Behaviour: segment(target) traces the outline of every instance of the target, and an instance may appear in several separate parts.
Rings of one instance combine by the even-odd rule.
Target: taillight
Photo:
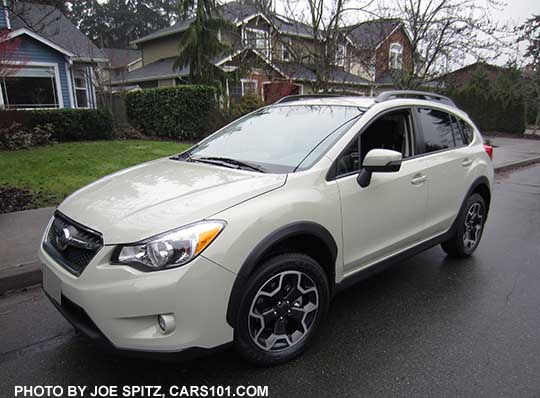
[[[485,150],[491,160],[493,159],[493,146],[485,144],[483,144]]]

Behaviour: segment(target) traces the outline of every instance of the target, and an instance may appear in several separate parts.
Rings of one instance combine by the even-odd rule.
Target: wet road
[[[268,385],[271,397],[318,396],[385,396],[540,397],[540,165],[516,171],[499,178],[496,184],[491,212],[481,245],[473,258],[459,261],[447,259],[441,249],[436,247],[353,287],[336,298],[326,325],[320,337],[304,356],[289,364],[269,369],[254,368],[240,360],[232,350],[187,363],[155,362],[120,358],[97,350],[89,341],[77,336],[38,289],[0,298],[0,396],[12,397],[14,385],[171,385]]]

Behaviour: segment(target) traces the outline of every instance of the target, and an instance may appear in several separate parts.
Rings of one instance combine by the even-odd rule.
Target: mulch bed
[[[36,208],[35,202],[41,196],[28,190],[18,188],[4,185],[0,185],[0,214]]]

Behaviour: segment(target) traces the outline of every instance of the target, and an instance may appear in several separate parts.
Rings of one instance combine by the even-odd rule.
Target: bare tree
[[[392,76],[397,86],[404,88],[415,88],[458,65],[462,65],[467,57],[487,61],[499,56],[504,47],[504,40],[509,32],[507,27],[494,23],[490,17],[490,11],[505,6],[498,0],[487,0],[480,2],[473,0],[396,0],[378,7],[375,13],[382,17],[392,17],[402,19],[410,36],[413,58],[410,70],[393,71]]]
[[[524,82],[523,89],[527,107],[535,110],[534,135],[540,127],[540,15],[534,15],[525,22],[525,23],[516,29],[520,35],[519,40],[526,43],[527,47],[525,53],[526,59],[529,63],[524,69],[523,78]]]
[[[372,1],[329,0],[307,0],[307,7],[294,0],[286,0],[283,2],[286,16],[291,23],[295,25],[299,36],[304,38],[300,40],[294,40],[291,46],[291,55],[294,61],[299,67],[309,70],[315,76],[314,91],[331,91],[336,83],[342,83],[347,80],[349,68],[346,68],[352,56],[346,52],[348,38],[342,28],[348,14],[354,12],[358,13],[364,11],[371,5]],[[337,67],[342,69],[339,77],[334,73]]]

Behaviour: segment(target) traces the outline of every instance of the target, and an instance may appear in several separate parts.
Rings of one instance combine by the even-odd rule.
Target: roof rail
[[[299,95],[291,95],[283,97],[274,103],[275,104],[284,103],[299,100],[306,99],[327,98],[335,97],[339,97],[341,95],[335,94],[301,94]]]
[[[434,93],[422,91],[406,90],[394,90],[390,91],[387,91],[380,94],[375,98],[375,102],[383,102],[388,100],[402,97],[409,98],[417,98],[427,100],[432,100],[441,102],[454,107],[456,106],[455,104],[449,97]]]

